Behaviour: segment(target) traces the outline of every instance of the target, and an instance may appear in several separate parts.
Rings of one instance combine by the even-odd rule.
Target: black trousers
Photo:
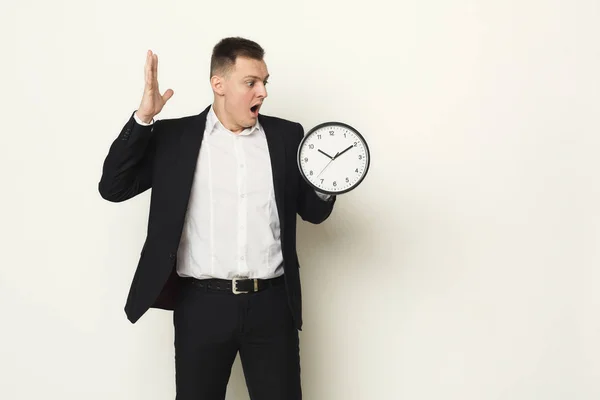
[[[235,294],[214,289],[203,288],[186,282],[182,289],[180,298],[173,314],[175,335],[176,400],[224,400],[233,362],[239,352],[247,387],[251,400],[302,400],[301,390],[299,344],[298,330],[294,326],[292,316],[287,304],[285,284],[274,286],[255,293]]]

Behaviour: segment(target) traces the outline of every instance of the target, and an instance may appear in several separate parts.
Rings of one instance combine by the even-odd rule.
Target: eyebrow
[[[247,75],[249,76],[245,76],[244,79],[249,78],[253,78],[259,80],[261,80],[261,78],[257,76],[251,75]],[[265,80],[267,80],[270,76],[271,75],[267,75],[264,79]]]

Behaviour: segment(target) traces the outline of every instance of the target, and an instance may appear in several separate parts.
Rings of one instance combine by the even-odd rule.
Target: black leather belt
[[[256,292],[260,291],[272,286],[276,286],[284,283],[284,276],[282,275],[278,277],[270,279],[257,279],[237,278],[230,280],[214,278],[207,279],[183,278],[183,280],[204,289],[215,290],[230,292],[237,294]]]

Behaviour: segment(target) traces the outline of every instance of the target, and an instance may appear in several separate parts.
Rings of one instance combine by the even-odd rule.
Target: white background
[[[107,148],[141,101],[145,53],[150,48],[158,54],[160,88],[176,91],[159,118],[197,114],[213,101],[208,79],[210,52],[220,38],[237,34],[258,41],[265,49],[270,78],[269,97],[261,112],[301,122],[306,130],[326,120],[340,120],[353,126],[366,136],[372,155],[371,170],[361,187],[339,198],[331,218],[321,225],[300,224],[298,242],[304,293],[305,323],[301,339],[304,398],[311,400],[397,399],[418,400],[590,400],[600,398],[600,227],[599,138],[600,4],[595,1],[382,1],[226,1],[24,1],[3,2],[0,8],[2,107],[1,135],[0,392],[0,399],[174,399],[173,331],[170,312],[151,310],[134,326],[126,320],[123,308],[146,229],[149,192],[120,205],[105,202],[96,188]],[[227,400],[248,400],[239,359],[232,373]]]

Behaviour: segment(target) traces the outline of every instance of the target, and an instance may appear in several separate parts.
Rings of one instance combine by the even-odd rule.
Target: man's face
[[[238,132],[255,124],[263,101],[267,96],[266,84],[269,75],[264,61],[242,57],[238,57],[234,66],[228,75],[224,78],[222,87],[223,91],[224,108],[225,116],[229,129],[234,132]]]

